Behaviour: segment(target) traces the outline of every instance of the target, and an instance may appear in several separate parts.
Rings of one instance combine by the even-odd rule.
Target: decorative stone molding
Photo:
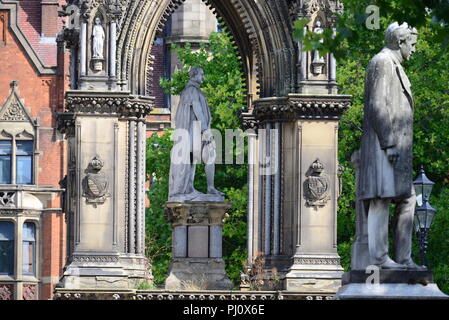
[[[119,258],[118,256],[108,255],[74,255],[73,258],[73,262],[78,262],[83,263],[87,262],[94,263],[108,263],[108,262],[112,263],[119,262]]]
[[[168,300],[201,301],[268,301],[291,300],[333,300],[332,294],[304,294],[292,292],[280,291],[221,291],[217,290],[211,291],[163,291],[141,291],[137,290],[129,291],[104,291],[98,290],[81,291],[57,289],[53,299],[57,300],[155,300],[159,301]]]
[[[226,211],[232,206],[228,203],[218,202],[187,202],[183,203],[179,202],[168,202],[165,207],[167,218],[174,226],[185,225],[200,225],[223,226],[223,221],[227,216]]]
[[[297,265],[340,265],[340,259],[338,258],[294,258],[294,264]]]
[[[320,207],[325,206],[327,202],[331,199],[330,195],[330,191],[331,182],[329,176],[325,172],[325,167],[323,163],[318,159],[314,162],[313,162],[309,169],[310,173],[304,183],[304,196],[306,200],[306,204],[309,206]]]
[[[351,96],[341,95],[332,95],[322,96],[310,95],[292,94],[287,97],[261,99],[254,102],[254,114],[256,119],[269,121],[303,119],[340,119],[343,113],[349,109],[351,105]]]
[[[103,92],[69,91],[66,95],[66,107],[67,111],[77,114],[105,114],[118,115],[122,117],[130,117],[145,118],[153,110],[154,100],[153,98],[145,98],[133,96],[125,92],[121,92],[107,93]]]

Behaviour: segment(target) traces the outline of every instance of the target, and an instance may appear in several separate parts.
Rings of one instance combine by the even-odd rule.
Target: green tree
[[[237,129],[239,125],[239,115],[246,102],[245,95],[245,85],[240,58],[230,36],[226,33],[211,33],[208,45],[202,44],[199,50],[193,52],[189,42],[182,47],[172,46],[176,51],[183,66],[181,70],[172,75],[172,79],[161,79],[161,85],[167,92],[175,95],[180,94],[185,87],[189,79],[188,72],[192,66],[198,66],[203,68],[205,72],[205,80],[202,86],[202,91],[206,94],[212,114],[212,122],[211,127],[220,131],[223,137],[226,129]],[[167,275],[171,252],[171,226],[165,219],[163,207],[168,198],[168,186],[171,146],[170,131],[160,136],[155,135],[148,140],[147,149],[147,175],[154,176],[153,182],[148,195],[151,203],[147,216],[147,224],[148,252],[153,265],[153,272],[156,283],[162,284]],[[232,205],[223,230],[223,253],[228,275],[237,286],[246,257],[245,245],[246,241],[247,172],[247,166],[234,164],[217,164],[215,182],[217,188],[226,193],[226,198]],[[204,170],[204,165],[198,165],[196,172],[195,188],[205,193],[207,185]]]

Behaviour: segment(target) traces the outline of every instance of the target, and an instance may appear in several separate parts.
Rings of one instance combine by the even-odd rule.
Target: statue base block
[[[179,258],[173,260],[172,263],[169,277],[166,280],[165,289],[175,291],[180,290],[185,291],[208,290],[229,290],[233,288],[233,285],[227,276],[225,269],[225,265],[223,259],[201,258]]]
[[[440,291],[438,287],[433,281],[433,277],[430,271],[387,270],[379,270],[378,278],[372,273],[367,273],[362,270],[354,270],[344,274],[343,279],[343,285],[337,292],[336,298],[342,300],[375,299],[448,299],[449,297]],[[377,280],[377,284],[372,282]]]
[[[121,256],[117,255],[75,255],[74,261],[66,267],[62,278],[57,286],[58,288],[74,290],[93,289],[136,289],[141,282],[152,283],[152,276],[149,271],[149,267],[147,259],[140,255],[125,255]]]
[[[340,260],[338,256],[328,255],[330,256],[307,256],[295,258],[296,263],[292,266],[286,276],[285,281],[286,290],[308,293],[326,293],[335,294],[342,283],[341,279],[344,271],[340,264]]]

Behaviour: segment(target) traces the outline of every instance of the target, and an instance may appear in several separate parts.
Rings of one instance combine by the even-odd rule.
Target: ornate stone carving
[[[103,204],[110,195],[107,193],[108,189],[109,183],[104,173],[100,172],[104,165],[103,161],[98,157],[94,157],[90,163],[89,166],[90,173],[87,174],[83,181],[83,186],[84,192],[83,196],[86,197],[86,202],[92,204]]]
[[[24,284],[23,287],[23,292],[22,296],[23,300],[37,300],[36,291],[36,285],[32,284]]]
[[[323,163],[318,159],[310,166],[310,174],[307,178],[304,183],[304,196],[306,200],[306,205],[311,206],[318,207],[325,206],[330,199],[331,183],[329,176],[324,172],[325,168]]]
[[[16,192],[2,191],[0,191],[0,208],[11,208],[16,206],[15,199]]]
[[[11,284],[0,284],[0,300],[12,300],[14,299],[13,294],[13,285]]]
[[[11,121],[27,121],[26,116],[22,109],[17,101],[15,101],[8,106],[5,108],[7,108],[5,112],[1,115],[0,120]]]
[[[229,204],[221,202],[214,203],[208,202],[189,203],[173,202],[168,202],[165,207],[166,215],[168,219],[174,226],[183,225],[211,225],[222,226],[224,220],[227,216],[226,211],[230,206]]]
[[[13,80],[10,85],[11,89],[11,93],[7,100],[5,104],[0,110],[0,121],[30,121],[30,118],[19,96],[18,87],[18,81]]]
[[[324,11],[327,16],[331,17],[335,13],[339,14],[343,14],[343,4],[338,0],[304,0],[303,3],[302,11],[305,16],[309,17],[319,11]]]
[[[243,112],[240,117],[241,121],[241,126],[242,130],[249,130],[251,129],[257,131],[258,129],[258,123],[254,116],[251,113],[247,112]]]
[[[133,117],[144,118],[153,110],[153,99],[144,99],[133,96],[126,93],[98,94],[79,92],[67,92],[66,101],[66,107],[69,112],[78,113],[96,113],[103,114],[107,113],[112,114],[118,114],[124,117]]]
[[[338,258],[294,258],[294,264],[299,265],[340,265],[340,259]]]
[[[74,136],[75,134],[75,124],[76,122],[73,113],[61,113],[58,115],[57,124],[57,128],[60,133],[65,134],[68,136]]]
[[[187,223],[190,224],[203,224],[208,222],[208,208],[206,207],[194,207],[189,211],[189,215],[187,219]]]
[[[311,95],[290,95],[286,98],[268,99],[261,99],[255,102],[254,113],[257,120],[283,120],[306,119],[339,119],[345,111],[347,111],[351,107],[350,96],[339,95],[323,97]]]
[[[119,262],[119,258],[118,256],[100,255],[74,255],[73,258],[73,262],[82,262],[80,263],[87,262],[99,263],[106,262]]]

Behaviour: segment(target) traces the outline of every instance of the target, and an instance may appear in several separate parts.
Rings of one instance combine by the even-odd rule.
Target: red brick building
[[[62,111],[64,89],[68,84],[67,57],[64,53],[64,48],[56,43],[57,32],[62,28],[62,22],[58,17],[58,6],[66,1],[34,0],[23,0],[19,1],[1,0],[0,5],[0,299],[49,299],[65,264],[65,218],[62,211],[61,190],[60,182],[65,177],[65,145],[55,128],[57,112]]]
[[[64,94],[70,85],[69,69],[70,59],[62,42],[58,42],[58,34],[64,25],[63,18],[58,17],[58,11],[66,0],[0,0],[0,300],[21,299],[50,299],[66,265],[67,227],[68,216],[64,212],[64,179],[66,175],[67,159],[66,143],[57,129],[57,113],[64,111]],[[204,5],[198,0],[187,0],[185,5],[180,8],[168,22],[166,30],[168,36],[163,35],[155,41],[152,53],[154,61],[153,81],[146,94],[155,97],[155,109],[149,117],[147,125],[147,137],[171,126],[171,107],[177,103],[177,98],[166,95],[158,84],[161,77],[167,77],[180,66],[175,54],[169,51],[170,43],[205,42],[208,36],[194,37],[195,32],[202,34],[214,30],[216,23],[212,14],[200,9]],[[196,14],[203,22],[194,24],[202,27],[196,31],[183,16],[188,12]]]

